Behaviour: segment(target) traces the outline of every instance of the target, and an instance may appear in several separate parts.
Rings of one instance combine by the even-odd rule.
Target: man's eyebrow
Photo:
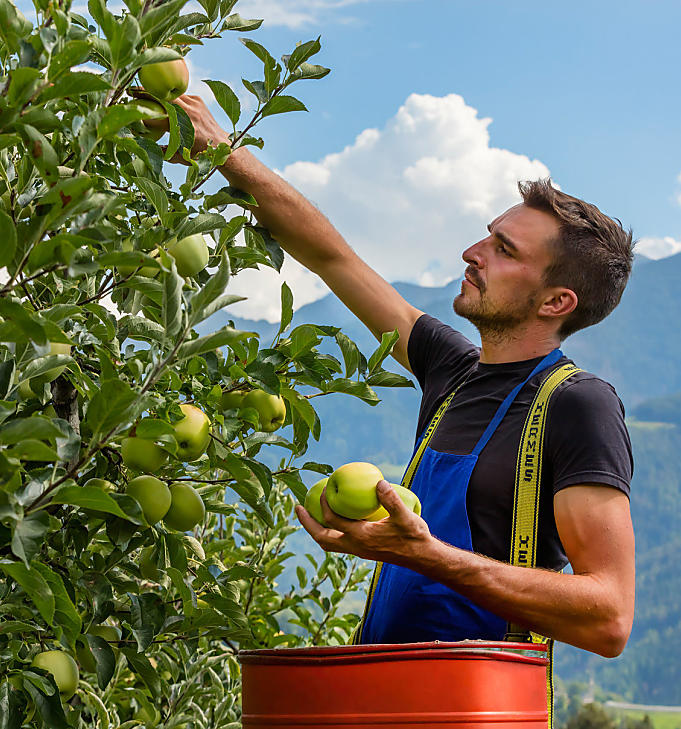
[[[487,225],[488,231],[494,235],[504,243],[508,247],[514,251],[518,252],[518,246],[504,233],[498,230],[492,233],[492,223]]]

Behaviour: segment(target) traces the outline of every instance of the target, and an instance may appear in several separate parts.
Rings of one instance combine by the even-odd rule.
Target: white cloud
[[[340,16],[335,12],[353,5],[363,4],[372,0],[294,0],[241,0],[235,9],[242,17],[257,18],[263,18],[268,27],[277,26],[283,26],[294,29],[315,25],[335,17],[342,22],[348,22],[348,16]]]
[[[655,260],[671,256],[681,252],[681,242],[670,236],[666,236],[661,238],[646,237],[638,240],[635,247],[635,252]]]

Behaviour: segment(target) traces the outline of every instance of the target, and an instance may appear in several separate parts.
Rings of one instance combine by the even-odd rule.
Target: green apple
[[[146,520],[150,524],[155,524],[167,514],[171,504],[171,497],[170,490],[166,484],[155,477],[150,475],[142,475],[133,479],[128,483],[126,492],[139,502]]]
[[[138,74],[140,82],[146,91],[162,101],[171,101],[186,92],[189,81],[189,72],[184,58],[170,61],[148,64],[141,67]]]
[[[363,462],[354,462],[344,465],[335,470],[329,478],[326,488],[326,498],[331,509],[339,515],[352,519],[364,519],[375,512],[381,505],[378,499],[376,488],[377,483],[384,478],[381,472],[374,464]]]
[[[121,450],[121,454],[124,464],[130,469],[142,472],[152,473],[157,472],[166,461],[169,454],[151,440],[137,437],[128,437],[123,440]]]
[[[259,430],[265,432],[274,432],[282,426],[286,417],[286,405],[284,400],[281,396],[271,395],[261,390],[253,390],[244,397],[241,408],[246,408],[251,407],[257,409],[259,416]]]
[[[183,532],[191,530],[205,519],[205,505],[199,493],[189,483],[179,482],[171,485],[170,490],[172,499],[170,508],[163,519],[164,524],[171,529]]]
[[[159,269],[153,266],[127,265],[117,265],[118,272],[121,276],[126,277],[134,273],[136,275],[150,278],[155,276],[159,273]],[[123,241],[120,249],[125,252],[131,252],[135,250],[132,242],[129,238]],[[159,254],[159,251],[155,249],[148,254],[152,257],[156,258]]]
[[[404,504],[412,511],[418,515],[421,515],[421,504],[417,495],[410,490],[398,484],[390,484],[397,492]],[[381,505],[378,510],[366,518],[367,521],[377,521],[389,516],[389,512]]]
[[[98,636],[109,642],[116,642],[121,640],[122,635],[121,631],[118,627],[106,624],[92,626],[87,632],[90,635]],[[84,670],[95,673],[96,669],[96,663],[89,649],[79,644],[77,646],[77,655],[79,663]],[[116,658],[119,652],[116,646],[111,646]]]
[[[243,390],[233,390],[229,391],[224,391],[222,394],[220,404],[220,409],[223,411],[242,407],[243,400],[247,393]]]
[[[148,99],[137,99],[131,104],[140,111],[147,112],[150,116],[142,120],[142,124],[144,129],[143,136],[154,141],[158,141],[165,133],[169,131],[169,124],[166,112],[162,105],[156,101]]]
[[[41,652],[34,657],[31,665],[45,670],[53,676],[61,696],[63,700],[68,700],[75,694],[79,679],[79,672],[77,664],[71,656],[63,651],[59,650],[50,650]]]
[[[107,493],[114,492],[116,489],[115,485],[111,482],[101,478],[95,477],[90,479],[83,485],[98,488]]]
[[[308,491],[304,503],[304,507],[317,522],[328,528],[329,524],[324,521],[322,507],[320,501],[321,495],[329,479],[328,478],[324,478],[313,485]]]
[[[196,461],[205,453],[210,441],[210,420],[206,414],[196,406],[187,403],[183,403],[179,406],[185,416],[173,425],[175,437],[178,444],[177,457],[184,462]]]
[[[133,719],[142,722],[148,726],[155,726],[161,721],[161,715],[159,710],[155,707],[151,705],[150,709],[141,706],[133,715]]]
[[[204,237],[201,233],[197,233],[173,242],[167,248],[169,254],[175,259],[177,270],[180,276],[187,277],[195,276],[205,268],[209,259],[209,250]]]

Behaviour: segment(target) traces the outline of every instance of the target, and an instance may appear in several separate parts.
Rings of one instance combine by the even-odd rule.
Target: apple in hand
[[[172,242],[168,247],[168,252],[175,260],[177,270],[179,275],[185,277],[195,276],[205,268],[209,259],[209,250],[203,235],[199,233]]]
[[[390,484],[393,489],[397,492],[404,504],[412,511],[418,515],[421,515],[421,504],[417,495],[410,490],[399,484]],[[377,521],[389,516],[389,512],[381,505],[376,512],[366,517],[366,521]]]
[[[350,519],[364,519],[375,512],[381,505],[376,490],[377,483],[383,479],[383,475],[379,469],[372,464],[364,462],[354,462],[344,465],[335,470],[329,478],[326,488],[326,499],[331,509],[338,514]]]
[[[65,700],[69,700],[75,693],[79,679],[79,672],[77,664],[69,654],[60,650],[51,650],[41,652],[34,657],[31,665],[45,670],[53,676],[61,696]]]
[[[210,441],[210,420],[206,414],[196,406],[187,403],[183,403],[179,406],[185,416],[173,425],[175,437],[178,444],[177,457],[184,462],[195,461],[205,453]]]
[[[121,454],[124,464],[129,468],[133,470],[150,473],[157,472],[167,459],[168,453],[151,440],[137,437],[126,437],[122,443]]]
[[[199,493],[189,483],[179,482],[171,485],[170,490],[172,499],[170,508],[163,519],[164,524],[171,529],[183,532],[191,530],[205,519],[205,506]]]
[[[162,101],[172,101],[186,92],[189,81],[189,74],[186,62],[183,58],[170,61],[148,64],[141,67],[138,73],[140,82],[146,91]]]
[[[171,504],[171,494],[167,485],[152,475],[142,475],[133,479],[128,483],[126,493],[136,499],[141,507],[146,521],[150,524],[155,524],[166,515]]]
[[[241,407],[246,408],[250,407],[257,409],[259,416],[259,430],[263,432],[274,432],[282,426],[286,417],[286,405],[284,400],[281,396],[271,395],[261,390],[253,390],[244,397]]]
[[[322,507],[320,501],[322,493],[329,479],[328,478],[324,478],[314,484],[307,492],[304,503],[304,507],[315,520],[324,526],[328,528],[330,525],[324,520]]]
[[[151,115],[141,121],[144,129],[143,136],[154,141],[158,141],[165,133],[169,131],[169,123],[166,111],[161,104],[156,101],[148,99],[137,99],[131,104],[136,108]]]

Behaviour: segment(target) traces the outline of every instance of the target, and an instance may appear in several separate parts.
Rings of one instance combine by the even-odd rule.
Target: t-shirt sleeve
[[[555,401],[550,404],[551,412],[547,434],[547,444],[552,457],[553,469],[553,493],[570,486],[588,483],[596,483],[617,488],[629,496],[631,479],[633,475],[633,457],[630,439],[625,423],[624,406],[611,385],[595,376],[567,383],[565,388],[555,394]]]
[[[436,370],[444,369],[451,373],[458,369],[464,361],[478,352],[476,346],[462,334],[443,322],[425,313],[414,323],[407,346],[409,364],[421,387],[424,391],[427,378]]]

